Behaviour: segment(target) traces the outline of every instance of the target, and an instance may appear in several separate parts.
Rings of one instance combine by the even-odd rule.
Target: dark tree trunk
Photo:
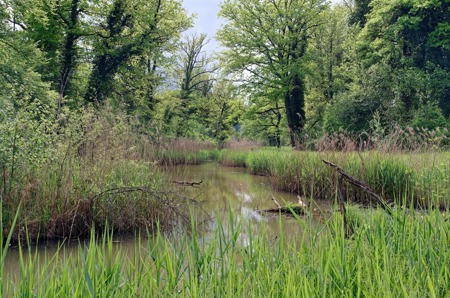
[[[58,119],[62,105],[63,98],[66,96],[69,85],[70,77],[74,70],[77,57],[77,45],[76,45],[78,38],[82,35],[78,28],[79,24],[79,20],[80,10],[79,11],[80,0],[72,0],[69,20],[65,20],[67,27],[67,33],[63,50],[62,57],[62,61],[60,77],[59,84],[59,97],[57,115]]]
[[[280,126],[282,118],[281,111],[280,113],[279,107],[278,100],[276,103],[276,108],[277,109],[273,110],[276,118],[274,123],[273,121],[275,128],[275,134],[273,137],[274,145],[278,148],[282,147],[281,146],[281,133]]]
[[[85,97],[86,102],[94,103],[98,104],[103,102],[106,97],[110,94],[112,87],[112,79],[117,69],[116,67],[112,68],[108,62],[109,59],[108,55],[100,55],[94,62],[94,67],[91,75],[89,80],[87,93]]]
[[[87,93],[84,101],[98,104],[103,102],[111,94],[113,87],[113,79],[121,64],[128,60],[136,51],[136,49],[133,50],[136,41],[125,43],[121,41],[123,33],[127,28],[132,28],[134,23],[134,19],[132,15],[127,12],[127,4],[125,0],[115,0],[111,11],[109,12],[106,23],[106,36],[99,36],[101,41],[96,49],[97,55],[94,61],[93,70],[89,80]]]
[[[131,57],[141,52],[140,49],[134,48],[134,44],[127,44],[119,48],[113,52],[110,52],[112,48],[105,39],[103,43],[103,48],[106,49],[103,54],[99,55],[94,61],[93,70],[89,80],[88,89],[85,99],[88,102],[99,104],[103,102],[111,93],[113,89],[113,83],[114,77],[121,65]]]
[[[161,6],[161,0],[157,0],[155,12],[153,16],[154,20],[145,31],[138,36],[131,39],[125,36],[130,33],[123,34],[128,29],[133,31],[135,19],[133,15],[127,12],[127,0],[115,0],[112,9],[109,13],[106,24],[106,36],[98,35],[102,39],[95,51],[98,53],[94,61],[93,70],[89,79],[88,88],[85,98],[85,102],[99,104],[103,103],[114,89],[114,78],[120,67],[132,57],[141,54],[144,50],[144,43],[150,40],[159,38],[150,36],[155,31],[157,24]]]
[[[155,86],[155,82],[153,79],[149,84],[146,91],[147,95],[147,105],[150,111],[154,111],[155,106],[156,102],[155,95],[155,89],[154,84]],[[146,63],[146,67],[148,72],[147,75],[151,76],[151,78],[154,78],[156,72],[157,66],[157,61],[155,60],[151,61],[151,59],[147,59]]]
[[[291,144],[292,147],[296,147],[298,140],[300,136],[305,123],[304,98],[304,84],[302,80],[299,75],[294,75],[290,81],[289,88],[285,96],[285,105]]]

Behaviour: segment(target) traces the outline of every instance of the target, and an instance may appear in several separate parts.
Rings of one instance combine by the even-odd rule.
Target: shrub
[[[448,128],[450,123],[444,116],[440,108],[436,104],[432,103],[428,103],[419,107],[415,113],[414,113],[412,121],[410,123],[411,126],[415,128],[425,128],[428,130],[434,130],[438,128]]]

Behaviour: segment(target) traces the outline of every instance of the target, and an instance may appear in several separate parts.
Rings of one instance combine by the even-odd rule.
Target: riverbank
[[[100,117],[94,113],[86,115],[61,129],[61,133],[49,136],[45,143],[39,138],[19,146],[13,142],[5,163],[0,165],[1,225],[3,239],[10,233],[15,216],[20,207],[15,227],[11,234],[11,242],[16,243],[20,240],[24,244],[38,240],[76,238],[88,238],[92,227],[96,227],[97,232],[101,233],[107,225],[120,233],[133,233],[140,229],[153,231],[158,223],[160,228],[170,230],[176,225],[189,225],[189,206],[175,191],[155,162],[155,158],[158,146],[147,136],[135,132],[125,119],[117,118],[110,119],[104,115]]]
[[[259,148],[243,151],[230,149],[216,150],[209,143],[200,144],[186,140],[174,142],[171,149],[155,147],[148,142],[123,136],[126,132],[109,137],[105,128],[97,133],[102,136],[95,143],[84,140],[81,146],[67,143],[59,148],[45,164],[30,167],[26,164],[18,164],[12,179],[3,173],[2,188],[3,203],[2,208],[3,237],[7,235],[16,211],[20,204],[21,209],[16,230],[13,234],[13,242],[27,238],[32,241],[38,239],[54,239],[86,237],[94,224],[100,232],[107,222],[121,232],[132,232],[138,229],[153,228],[159,219],[161,226],[169,228],[180,218],[186,223],[188,206],[180,203],[180,199],[161,170],[161,166],[187,165],[218,162],[221,166],[246,168],[250,174],[265,176],[274,189],[300,195],[306,200],[310,199],[335,201],[337,193],[338,173],[322,161],[327,160],[341,167],[351,176],[365,183],[389,203],[429,209],[436,208],[447,211],[450,207],[450,157],[448,152],[411,153],[359,152],[318,152],[296,151],[285,148]],[[346,184],[343,193],[348,201],[367,204],[369,199],[365,191]]]
[[[449,259],[450,224],[447,216],[435,210],[424,214],[397,210],[390,216],[381,210],[350,208],[348,214],[355,233],[348,239],[344,234],[342,218],[337,212],[320,228],[308,224],[308,220],[298,218],[298,223],[305,230],[304,236],[287,238],[270,238],[263,232],[255,234],[245,223],[239,223],[237,218],[231,212],[228,217],[235,220],[228,225],[222,225],[220,218],[214,231],[206,237],[199,234],[195,225],[186,233],[174,239],[164,237],[160,231],[146,239],[136,238],[132,256],[116,245],[111,234],[105,233],[100,237],[92,229],[90,241],[80,245],[77,255],[66,255],[63,247],[54,254],[39,260],[31,251],[20,250],[20,275],[16,280],[6,282],[2,273],[1,295],[11,297],[169,297],[384,297],[447,297],[450,282]],[[2,250],[2,261],[7,252]],[[278,226],[283,229],[282,221]]]
[[[247,168],[251,174],[267,176],[272,186],[278,190],[294,193],[308,199],[335,200],[339,174],[333,169],[326,165],[323,160],[331,162],[339,166],[350,176],[364,182],[380,196],[390,203],[430,209],[435,208],[445,210],[450,208],[450,153],[446,152],[412,153],[413,152],[391,153],[373,151],[363,152],[324,152],[296,151],[285,148],[260,148],[254,150],[242,151],[225,149],[220,151],[216,150],[203,150],[196,152],[170,152],[166,154],[171,157],[169,164],[198,163],[210,161],[218,161],[222,166]],[[343,191],[346,198],[350,201],[367,204],[370,199],[363,190],[347,185]]]

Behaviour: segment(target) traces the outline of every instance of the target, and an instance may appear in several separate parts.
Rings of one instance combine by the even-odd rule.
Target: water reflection
[[[207,164],[198,166],[186,166],[172,167],[163,169],[170,181],[187,181],[194,182],[203,181],[199,187],[188,187],[178,186],[179,193],[195,199],[201,204],[198,213],[202,217],[200,210],[204,210],[214,219],[207,221],[207,231],[214,231],[217,227],[219,218],[226,236],[230,234],[230,224],[242,223],[238,241],[240,245],[247,246],[251,235],[266,234],[268,239],[275,239],[279,237],[281,229],[285,240],[297,241],[303,237],[302,224],[292,216],[285,216],[281,217],[277,214],[260,213],[258,210],[275,207],[271,199],[272,195],[282,204],[289,202],[295,203],[297,199],[296,195],[276,191],[271,188],[269,178],[249,175],[242,169],[221,167],[215,164]],[[32,249],[30,256],[34,258],[36,254],[41,262],[36,267],[48,266],[48,262],[59,251],[60,252],[59,261],[63,262],[68,257],[76,258],[81,247],[88,244],[81,244],[73,240],[71,244],[64,244],[59,250],[57,242],[42,244]],[[18,248],[11,248],[5,261],[5,280],[18,279],[20,274],[19,253]],[[114,246],[127,253],[131,259],[136,251],[135,247],[140,238],[131,237],[125,238],[121,237]],[[323,226],[323,217],[306,217],[307,222]],[[214,234],[204,233],[202,240],[206,242],[210,241]],[[325,211],[330,208],[321,202],[320,209]],[[147,243],[144,239],[141,243]]]
[[[240,222],[245,226],[249,226],[254,233],[262,233],[261,228],[264,227],[264,232],[270,237],[277,238],[280,234],[280,219],[278,214],[261,213],[257,211],[276,207],[271,199],[272,195],[281,203],[294,203],[298,200],[296,195],[277,191],[271,188],[269,177],[262,177],[250,175],[243,169],[221,167],[215,164],[205,164],[200,166],[176,167],[164,169],[172,180],[178,181],[203,182],[200,186],[195,188],[189,187],[179,187],[180,192],[184,192],[186,196],[195,197],[201,203],[201,207],[214,218],[220,217],[225,229],[229,224],[229,214],[231,209],[234,222]],[[294,240],[302,237],[302,225],[293,216],[283,216],[281,224],[285,238]],[[330,208],[327,204],[319,202],[319,208],[325,212]],[[209,223],[208,227],[211,231],[217,226],[215,221]],[[319,216],[312,221],[318,224],[322,224]]]

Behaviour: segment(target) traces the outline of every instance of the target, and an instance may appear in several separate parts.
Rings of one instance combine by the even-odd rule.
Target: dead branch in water
[[[195,187],[201,185],[203,181],[202,180],[198,182],[179,181],[172,180],[169,182],[182,186]]]
[[[278,209],[281,209],[282,207],[278,202],[272,194],[272,202],[273,200],[276,205],[277,205]]]
[[[309,214],[306,209],[306,206],[301,204],[295,204],[282,207],[273,195],[272,196],[272,200],[277,206],[277,208],[273,208],[261,210],[258,210],[258,212],[277,213],[282,212],[280,213],[292,214],[294,213],[298,215],[305,215]]]
[[[343,216],[344,226],[345,237],[348,238],[353,234],[353,230],[348,224],[347,216],[346,212],[344,195],[342,190],[343,186],[342,184],[343,176],[341,175],[338,180],[338,190],[339,204],[339,208],[340,212]]]
[[[347,174],[343,169],[336,165],[328,161],[324,160],[322,160],[323,162],[333,168],[341,175],[340,179],[344,178],[348,183],[361,189],[370,196],[370,198],[375,200],[389,215],[392,215],[392,211],[391,209],[384,200],[371,189],[367,184],[356,179]],[[338,188],[339,194],[343,198],[342,184],[341,180],[339,180]]]

